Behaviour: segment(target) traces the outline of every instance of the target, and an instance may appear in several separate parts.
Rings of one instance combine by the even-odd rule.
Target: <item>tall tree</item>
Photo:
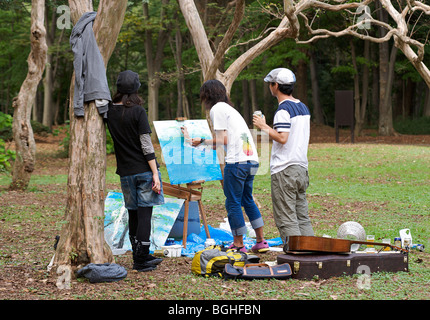
[[[13,119],[13,135],[16,147],[16,159],[14,164],[10,189],[15,190],[23,190],[27,189],[35,164],[36,147],[32,127],[30,121],[32,112],[31,111],[36,95],[37,87],[42,77],[46,62],[47,56],[46,32],[44,24],[45,4],[45,0],[32,0],[31,15],[31,51],[28,57],[28,74],[22,85],[18,95],[13,101],[14,112]]]
[[[299,26],[297,18],[294,14],[293,0],[284,0],[286,16],[282,19],[277,28],[264,38],[252,46],[242,54],[223,72],[219,71],[224,56],[244,15],[245,9],[245,0],[236,0],[234,16],[229,27],[222,40],[216,48],[215,54],[212,50],[203,24],[193,0],[178,0],[180,8],[192,37],[199,59],[202,68],[202,72],[204,80],[216,78],[224,84],[229,94],[233,83],[242,70],[255,58],[267,49],[273,46],[286,37],[290,37],[294,38],[297,34]]]
[[[362,63],[362,78],[361,95],[360,92],[360,75],[358,59],[356,52],[355,44],[353,38],[350,41],[352,64],[355,71],[354,78],[354,110],[355,116],[354,136],[360,136],[365,123],[366,109],[367,109],[369,76],[370,50],[369,41],[365,40],[364,43],[364,60]]]
[[[175,27],[176,31],[174,37],[170,36],[169,40],[172,52],[175,59],[176,68],[177,72],[177,106],[176,117],[181,117],[190,118],[190,107],[186,93],[184,68],[182,56],[183,50],[183,39],[180,28],[179,21],[176,14],[175,15],[176,24]]]
[[[73,109],[74,76],[71,83],[71,100],[70,105],[71,113],[69,165],[67,191],[67,200],[65,214],[65,223],[62,229],[55,256],[54,265],[57,269],[57,273],[61,274],[57,283],[58,288],[64,288],[73,267],[83,264],[113,262],[113,256],[109,246],[105,243],[103,226],[105,191],[106,159],[106,132],[102,117],[99,114],[94,101],[84,105],[85,113],[84,117],[74,117]],[[107,0],[101,0],[98,7],[97,17],[94,22],[93,28],[95,37],[106,66],[115,47],[118,35],[122,25],[128,0],[111,1]],[[70,0],[69,4],[71,11],[72,20],[76,23],[84,12],[93,11],[92,0]]]
[[[394,68],[396,57],[397,49],[393,43],[393,45],[390,54],[390,43],[387,41],[379,43],[379,80],[380,84],[379,89],[380,96],[379,97],[379,122],[378,127],[379,134],[386,136],[394,134],[393,120],[392,95],[392,90],[394,78]],[[384,10],[379,10],[378,14],[381,22],[388,23],[388,13]],[[379,27],[380,38],[386,37],[387,31],[384,27]],[[377,7],[381,8],[377,2]]]
[[[143,12],[144,20],[147,25],[145,29],[145,49],[148,74],[148,119],[150,123],[158,119],[159,86],[161,82],[159,74],[163,60],[163,54],[164,48],[169,38],[169,29],[166,25],[168,24],[167,7],[169,0],[161,0],[160,19],[160,27],[158,31],[157,42],[156,46],[154,49],[153,40],[153,32],[150,21],[149,7],[149,3],[145,1],[143,3]]]

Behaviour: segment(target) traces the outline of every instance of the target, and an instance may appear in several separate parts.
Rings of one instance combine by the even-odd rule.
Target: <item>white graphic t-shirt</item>
[[[227,103],[219,102],[211,108],[210,117],[213,124],[214,130],[227,130],[227,141],[225,163],[233,163],[247,161],[254,161],[258,162],[258,154],[250,131],[245,121],[239,112]]]

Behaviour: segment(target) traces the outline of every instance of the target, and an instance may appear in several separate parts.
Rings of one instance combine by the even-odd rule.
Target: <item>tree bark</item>
[[[310,51],[310,64],[311,84],[312,90],[313,112],[313,119],[314,123],[319,124],[324,124],[324,121],[322,109],[320,101],[320,94],[319,85],[317,77],[317,71],[315,59],[315,53],[312,51]]]
[[[246,123],[250,126],[250,107],[249,88],[249,83],[247,79],[243,79],[242,81],[241,79],[242,91],[242,111],[241,113]]]
[[[171,40],[171,49],[175,60],[177,71],[177,106],[176,117],[183,117],[191,119],[190,114],[190,109],[186,92],[185,82],[185,78],[182,59],[182,54],[183,42],[180,27],[176,16],[175,19],[177,21],[176,26],[176,31],[174,39]]]
[[[45,76],[43,80],[44,92],[43,113],[42,122],[46,127],[52,128],[53,118],[55,111],[55,107],[53,104],[54,76],[53,78],[53,54],[48,51],[45,73]],[[48,8],[47,6],[45,15],[46,19],[45,23],[47,32],[46,39],[48,48],[52,47],[55,36],[56,25],[55,21],[56,15],[56,11],[54,10],[52,11],[51,22],[48,22]]]
[[[309,106],[307,94],[308,85],[307,87],[308,74],[308,70],[309,64],[305,59],[301,59],[298,63],[296,71],[296,83],[294,91],[295,92],[294,96],[306,105]],[[306,55],[308,55],[308,49],[302,48],[298,48],[298,50],[302,52]]]
[[[32,112],[32,107],[35,100],[37,88],[44,72],[47,56],[46,31],[44,24],[45,0],[32,0],[31,19],[31,51],[28,57],[28,74],[21,87],[18,95],[13,101],[14,112],[12,129],[16,148],[16,158],[13,169],[12,176],[12,181],[10,187],[11,190],[23,190],[27,189],[35,164],[36,146],[30,121]]]
[[[67,190],[67,201],[65,215],[65,223],[62,229],[53,265],[57,268],[57,273],[69,273],[72,268],[90,263],[108,263],[113,261],[113,254],[104,239],[104,211],[105,189],[106,159],[106,132],[102,117],[99,114],[94,102],[84,105],[85,111],[84,117],[75,117],[73,111],[73,103],[74,75],[71,82],[70,98],[70,139],[69,166]],[[123,22],[127,4],[126,0],[113,1],[101,0],[99,4],[97,16],[94,22],[93,29],[100,51],[106,66],[115,47],[116,41]],[[72,20],[76,23],[83,13],[93,10],[91,1],[77,0],[70,0],[69,5],[71,9]],[[59,288],[65,286],[57,282]]]
[[[354,76],[354,116],[355,120],[354,133],[355,136],[360,136],[364,125],[366,113],[367,103],[368,90],[369,76],[369,68],[365,63],[363,66],[362,83],[362,87],[361,89],[362,93],[360,98],[360,75],[359,68],[357,64],[355,48],[353,39],[350,42],[351,47],[351,51],[352,63],[356,73]],[[364,44],[364,57],[366,61],[369,61],[370,52],[369,49],[369,41],[365,39]]]
[[[379,112],[378,131],[380,135],[386,136],[393,135],[394,131],[392,117],[392,110],[391,95],[394,70],[394,65],[396,49],[394,44],[390,55],[389,45],[388,40],[379,44]],[[388,12],[380,9],[379,14],[380,21],[384,22],[388,21]],[[385,36],[388,32],[380,26],[379,31],[381,38]]]
[[[424,117],[430,117],[430,90],[427,86],[426,91],[424,103],[423,114]]]
[[[152,40],[152,32],[149,28],[145,30],[145,49],[148,74],[148,119],[151,124],[154,121],[158,120],[159,116],[158,108],[159,102],[159,89],[161,82],[160,78],[158,74],[160,70],[163,59],[163,53],[165,45],[168,40],[168,28],[163,23],[163,28],[160,29],[157,39],[157,45],[155,49],[155,55]],[[162,0],[160,18],[161,22],[167,20],[164,7],[168,4],[169,0]],[[149,15],[148,2],[143,2],[144,21],[149,22]]]

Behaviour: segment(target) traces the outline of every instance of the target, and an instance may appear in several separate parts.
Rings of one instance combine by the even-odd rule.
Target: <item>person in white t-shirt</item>
[[[313,236],[314,234],[308,212],[308,203],[306,197],[306,191],[309,185],[308,166],[308,160],[307,156],[310,133],[310,113],[308,107],[299,100],[293,97],[292,93],[296,79],[294,74],[291,70],[284,68],[273,69],[263,80],[269,83],[271,94],[278,99],[278,108],[274,114],[273,128],[267,125],[264,117],[254,116],[253,121],[254,125],[262,130],[266,130],[273,141],[270,164],[271,176],[271,189],[274,218],[282,240],[285,243],[287,237],[296,235]]]
[[[228,219],[234,240],[230,247],[246,253],[247,249],[244,247],[243,236],[247,230],[242,210],[242,206],[256,234],[256,244],[250,249],[254,252],[264,253],[270,249],[263,236],[263,220],[260,212],[253,199],[253,182],[259,166],[257,150],[248,126],[238,111],[233,108],[224,86],[219,80],[207,80],[200,89],[200,100],[210,112],[210,117],[215,133],[215,138],[211,140],[196,138],[190,140],[195,147],[201,143],[215,146],[225,146],[226,150],[223,187],[226,198],[225,204],[228,215]],[[187,133],[184,127],[184,135]]]

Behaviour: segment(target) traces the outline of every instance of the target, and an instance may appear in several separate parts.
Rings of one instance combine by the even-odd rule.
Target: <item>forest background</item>
[[[335,90],[354,90],[366,109],[364,125],[356,128],[357,136],[363,127],[378,128],[379,108],[381,44],[366,41],[350,36],[322,39],[310,44],[298,44],[292,39],[285,39],[275,46],[267,50],[242,71],[232,86],[231,99],[251,127],[251,112],[260,109],[270,124],[277,106],[262,78],[275,67],[287,67],[295,72],[297,79],[295,96],[309,106],[314,123],[335,126]],[[113,54],[107,68],[108,81],[113,95],[117,76],[120,71],[130,69],[139,73],[142,85],[140,92],[148,105],[150,90],[156,90],[155,112],[149,112],[150,121],[172,119],[183,116],[190,118],[205,118],[199,99],[199,91],[202,81],[201,68],[193,42],[176,1],[129,1],[123,25]],[[68,41],[73,26],[67,19],[67,1],[46,1],[45,19],[48,47],[48,59],[43,78],[39,85],[32,112],[33,130],[52,130],[53,126],[67,124],[69,119],[69,99],[70,81],[73,71],[73,55]],[[2,1],[0,7],[0,125],[0,138],[11,139],[11,128],[7,129],[7,115],[13,115],[12,102],[27,74],[27,58],[30,51],[29,38],[31,1]],[[390,60],[389,67],[395,72],[392,87],[391,106],[394,130],[390,133],[430,134],[430,90],[410,62],[398,49],[394,60]],[[247,1],[245,17],[241,23],[237,37],[224,58],[225,69],[242,52],[280,20],[267,14],[273,12],[277,8],[269,1]],[[230,2],[225,0],[210,1],[204,0],[196,2],[212,46],[216,47],[228,27],[233,11]],[[416,40],[426,43],[424,63],[430,65],[428,38],[430,21],[427,14],[408,22],[416,24],[413,30]],[[338,13],[321,11],[318,17],[321,28],[349,23],[340,21]],[[394,45],[392,39],[388,42],[389,50],[393,52]]]

